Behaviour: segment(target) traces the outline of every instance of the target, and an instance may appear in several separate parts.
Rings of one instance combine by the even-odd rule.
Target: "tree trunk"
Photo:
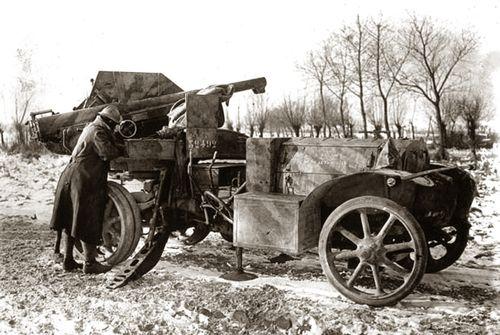
[[[321,130],[322,126],[314,126],[315,132],[315,137],[318,138],[319,138],[319,137]]]
[[[363,34],[360,21],[358,15],[358,22],[357,20],[358,28],[358,37],[356,54],[357,60],[357,69],[356,69],[358,77],[359,91],[360,109],[362,116],[363,122],[363,126],[364,138],[367,139],[368,137],[367,125],[366,114],[364,103],[364,96],[363,79],[362,74],[363,76],[362,61],[361,59],[362,55],[362,36]]]
[[[300,126],[292,126],[295,137],[300,137]]]
[[[321,104],[323,119],[323,123],[326,124],[326,110],[324,98],[323,87],[323,82],[321,81],[319,86],[320,96]]]
[[[400,140],[403,136],[402,135],[402,126],[399,124],[394,125],[396,126],[397,130],[398,138],[400,138]]]
[[[413,141],[415,138],[415,131],[413,122],[410,123],[412,137]]]
[[[259,137],[261,137],[262,139],[264,131],[265,128],[263,127],[259,127],[258,131],[259,129]]]
[[[345,139],[347,137],[345,124],[344,115],[344,99],[342,94],[341,96],[339,108],[341,122],[342,130],[342,132]]]
[[[477,167],[478,156],[477,155],[477,140],[476,131],[477,125],[475,120],[471,117],[469,117],[467,121],[467,128],[470,143],[469,144],[471,152],[473,157],[474,165],[474,169],[478,168]]]
[[[22,123],[17,122],[15,123],[14,124],[14,128],[16,140],[18,144],[23,145],[25,144],[25,139],[24,128]]]
[[[337,125],[334,125],[335,132],[337,133],[338,138],[341,138],[340,132],[339,131]]]
[[[362,116],[363,124],[363,128],[364,138],[367,139],[368,137],[367,125],[367,121],[364,103],[363,96],[363,92],[362,85],[361,83],[360,89],[360,93],[359,97],[360,101],[360,108]]]
[[[254,133],[254,128],[252,127],[249,128],[250,132],[250,137],[253,137]]]
[[[448,155],[446,149],[447,142],[446,139],[446,124],[443,122],[441,114],[440,106],[440,102],[438,99],[434,105],[436,114],[436,120],[438,125],[439,137],[440,141],[439,146],[439,155],[440,159],[448,159]]]
[[[384,116],[384,124],[388,139],[391,135],[388,118],[388,102],[386,97],[382,97],[383,102]],[[401,139],[401,135],[399,134],[400,136]],[[397,132],[399,133],[399,131]]]

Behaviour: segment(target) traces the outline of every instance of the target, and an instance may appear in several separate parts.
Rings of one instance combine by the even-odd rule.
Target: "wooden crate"
[[[175,160],[175,140],[169,139],[130,139],[125,141],[126,146],[127,158],[133,160]]]
[[[239,247],[250,248],[261,248],[277,250],[290,254],[298,254],[310,248],[317,246],[321,227],[306,227],[306,217],[311,213],[306,213],[301,207],[302,202],[305,198],[304,196],[277,194],[278,193],[249,192],[235,196],[235,217],[233,237],[234,245]]]

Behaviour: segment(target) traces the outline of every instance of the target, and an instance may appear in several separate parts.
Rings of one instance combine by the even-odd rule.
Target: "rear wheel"
[[[116,189],[116,191],[121,192],[125,197],[132,211],[134,220],[134,225],[133,240],[131,245],[129,246],[127,256],[125,259],[129,257],[133,253],[136,248],[143,233],[142,221],[141,212],[139,207],[133,195],[124,187],[117,183],[112,181],[108,181],[108,187]],[[132,234],[131,229],[128,229],[129,234]]]
[[[460,257],[464,251],[467,245],[469,233],[469,228],[467,224],[460,225],[452,225],[441,228],[439,231],[432,233],[428,239],[429,254],[426,272],[429,273],[433,273],[438,272],[454,264]]]
[[[140,211],[135,201],[130,193],[122,186],[112,181],[108,181],[107,196],[107,200],[104,212],[102,235],[102,243],[97,246],[98,255],[97,260],[112,265],[120,263],[128,258],[134,252],[142,233]],[[83,258],[83,250],[80,241],[77,240],[75,244],[76,253]]]
[[[403,207],[389,199],[371,196],[363,196],[347,201],[333,211],[327,219],[320,234],[319,247],[320,263],[330,283],[342,294],[355,302],[375,306],[393,305],[408,295],[420,281],[425,271],[428,251],[424,234],[420,226],[413,216]],[[410,260],[408,268],[401,266],[398,262],[402,257]]]

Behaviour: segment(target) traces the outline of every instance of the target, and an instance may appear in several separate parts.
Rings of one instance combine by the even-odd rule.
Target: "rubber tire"
[[[456,239],[450,252],[447,252],[445,256],[437,260],[432,257],[430,250],[429,251],[428,261],[427,262],[426,273],[435,273],[443,270],[447,268],[456,262],[460,257],[464,251],[467,245],[469,234],[469,226],[462,226],[460,227],[454,227],[457,231]]]
[[[427,262],[428,251],[424,233],[419,224],[410,212],[392,200],[385,198],[373,196],[362,196],[346,201],[338,207],[329,215],[324,224],[320,234],[318,250],[321,266],[330,283],[344,296],[357,303],[373,306],[389,306],[395,304],[410,294],[419,283],[424,275]],[[388,207],[401,223],[403,223],[415,241],[418,262],[415,262],[415,268],[410,277],[402,287],[391,295],[381,298],[372,298],[367,295],[360,295],[356,292],[351,291],[348,287],[343,284],[343,280],[336,277],[332,271],[329,264],[326,250],[330,233],[337,223],[348,213],[359,208],[377,208],[385,211]]]

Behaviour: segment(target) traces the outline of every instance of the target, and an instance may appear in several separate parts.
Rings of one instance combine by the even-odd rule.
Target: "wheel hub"
[[[369,264],[378,264],[382,259],[385,255],[385,250],[381,244],[377,239],[373,238],[367,238],[362,241],[359,246],[359,255],[361,260],[366,262]]]

